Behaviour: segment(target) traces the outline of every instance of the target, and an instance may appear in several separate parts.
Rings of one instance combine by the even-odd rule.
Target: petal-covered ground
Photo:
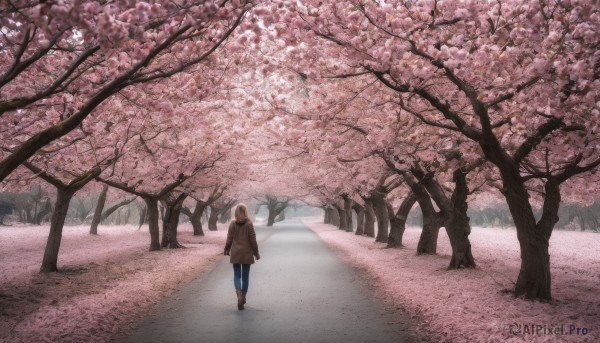
[[[471,270],[445,270],[450,260],[451,249],[444,229],[440,231],[437,256],[417,256],[415,252],[421,229],[408,227],[404,235],[404,249],[386,249],[384,243],[375,243],[374,239],[341,231],[334,226],[321,224],[322,219],[309,219],[304,222],[343,258],[353,265],[363,270],[376,286],[382,297],[404,307],[430,329],[437,333],[442,341],[453,342],[600,342],[600,234],[568,231],[555,231],[550,241],[552,288],[555,300],[549,303],[534,302],[515,298],[510,294],[502,291],[513,287],[517,277],[520,264],[518,241],[514,230],[491,228],[474,228],[470,238],[478,268]]]
[[[175,290],[211,268],[217,257],[222,254],[227,228],[220,226],[218,231],[205,231],[206,237],[194,237],[190,224],[181,224],[178,236],[179,240],[187,249],[164,250],[156,252],[148,252],[149,236],[146,225],[139,232],[135,226],[100,226],[98,236],[88,235],[89,226],[73,226],[65,227],[58,261],[60,272],[46,275],[38,274],[48,233],[48,226],[22,226],[0,227],[0,334],[0,342],[106,342],[127,332],[136,321],[154,309],[156,304]]]

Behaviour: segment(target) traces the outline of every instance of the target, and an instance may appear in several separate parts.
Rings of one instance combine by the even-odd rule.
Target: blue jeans
[[[234,274],[234,285],[236,289],[240,289],[245,292],[249,291],[248,290],[249,282],[249,276],[250,268],[251,264],[233,264]]]

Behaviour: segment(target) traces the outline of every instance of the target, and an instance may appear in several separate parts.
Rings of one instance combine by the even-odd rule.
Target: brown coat
[[[230,252],[230,262],[233,264],[254,264],[254,257],[259,257],[258,244],[257,246],[256,236],[252,222],[250,220],[246,220],[241,222],[232,221],[229,226],[225,250]]]

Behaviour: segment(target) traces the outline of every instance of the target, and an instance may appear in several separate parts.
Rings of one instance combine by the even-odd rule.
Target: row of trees
[[[42,221],[45,211],[51,210],[50,232],[41,268],[43,272],[56,271],[63,226],[74,195],[80,191],[100,193],[92,220],[91,233],[96,233],[98,224],[113,210],[137,198],[144,201],[145,207],[140,216],[148,222],[151,235],[150,250],[181,247],[177,241],[177,226],[181,210],[188,213],[196,234],[203,234],[200,219],[205,208],[212,205],[212,213],[225,212],[216,202],[235,198],[235,191],[228,191],[229,167],[236,164],[227,160],[228,152],[237,147],[240,129],[224,132],[221,120],[238,115],[222,104],[229,96],[222,86],[224,76],[238,73],[236,61],[242,60],[245,47],[255,35],[256,21],[244,21],[254,4],[237,1],[172,1],[103,3],[94,1],[70,2],[7,1],[0,6],[3,33],[0,39],[0,118],[3,137],[0,149],[0,178],[6,190],[18,192],[26,187],[51,185],[56,196],[52,210],[50,199],[36,200],[41,209],[20,211],[27,221]],[[128,198],[105,209],[108,187],[127,192]],[[159,236],[159,201],[165,205],[162,241]],[[193,212],[181,205],[186,198],[194,198],[195,204]],[[81,216],[89,209],[81,206]]]
[[[559,218],[559,204],[565,199],[586,204],[597,198],[598,136],[600,109],[600,58],[598,51],[600,24],[593,2],[491,1],[442,2],[438,1],[363,1],[329,2],[306,0],[290,5],[289,11],[296,14],[292,22],[296,30],[293,35],[281,25],[277,30],[282,41],[303,43],[274,54],[295,61],[294,70],[304,76],[296,84],[305,90],[305,96],[290,96],[284,104],[274,104],[275,108],[287,116],[290,127],[299,128],[307,124],[318,128],[293,144],[304,148],[310,157],[321,156],[320,165],[327,173],[305,177],[307,185],[313,185],[328,213],[328,218],[336,217],[341,228],[349,228],[350,212],[356,211],[359,232],[371,233],[372,221],[378,221],[377,241],[386,241],[393,246],[399,244],[406,215],[415,201],[422,212],[423,230],[417,253],[434,253],[439,229],[445,226],[453,249],[451,268],[475,266],[469,243],[470,224],[467,212],[469,201],[485,202],[497,197],[506,201],[516,228],[521,250],[521,268],[513,292],[531,299],[551,300],[549,240]]]
[[[232,201],[267,194],[278,201],[262,200],[271,210],[270,224],[293,198],[326,208],[328,219],[351,231],[353,210],[356,214],[359,233],[376,236],[377,241],[400,247],[407,214],[416,202],[422,213],[423,233],[417,249],[420,254],[435,253],[439,228],[446,227],[453,249],[451,268],[476,266],[469,243],[470,223],[467,213],[469,201],[482,207],[503,198],[508,206],[520,243],[522,263],[514,294],[533,299],[551,300],[549,238],[559,219],[559,204],[564,200],[589,204],[599,193],[596,171],[600,161],[597,132],[600,113],[600,57],[597,52],[600,23],[593,1],[406,1],[241,1],[69,2],[24,1],[4,1],[0,7],[3,30],[0,57],[0,180],[12,191],[42,183],[53,186],[57,194],[42,271],[55,271],[62,228],[73,195],[92,186],[100,193],[106,185],[144,200],[151,236],[150,250],[177,246],[177,226],[181,212],[189,214],[196,233],[202,231],[197,222],[206,208],[212,205],[209,227]],[[162,242],[159,235],[159,201],[165,204]],[[195,202],[194,211],[183,209],[185,200]]]

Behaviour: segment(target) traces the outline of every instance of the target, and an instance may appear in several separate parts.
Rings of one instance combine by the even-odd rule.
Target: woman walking
[[[248,290],[250,266],[254,263],[254,258],[259,261],[260,257],[253,224],[249,217],[247,207],[240,203],[235,210],[235,220],[232,221],[229,226],[226,244],[224,251],[224,255],[230,255],[230,261],[233,265],[234,273],[234,284],[238,300],[238,310],[243,310],[246,302],[246,295]]]

